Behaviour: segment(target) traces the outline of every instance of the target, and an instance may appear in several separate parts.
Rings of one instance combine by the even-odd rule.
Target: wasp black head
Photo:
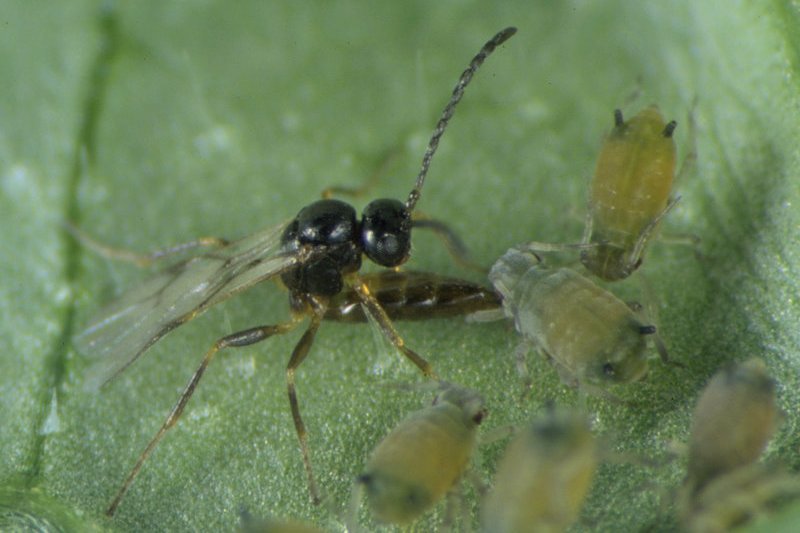
[[[411,243],[411,217],[404,204],[398,200],[390,199],[378,199],[368,204],[362,215],[362,225],[361,234],[363,251],[372,261],[382,266],[391,267],[397,266],[405,262],[409,256]]]

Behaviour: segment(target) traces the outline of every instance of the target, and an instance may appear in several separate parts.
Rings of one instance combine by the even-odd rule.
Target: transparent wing
[[[86,384],[86,388],[96,388],[117,375],[164,335],[223,300],[260,282],[284,272],[303,260],[298,253],[280,253],[280,237],[285,225],[279,225],[231,243],[226,246],[198,255],[164,270],[140,285],[126,292],[102,311],[74,341],[76,348],[88,356],[99,359],[90,369]]]

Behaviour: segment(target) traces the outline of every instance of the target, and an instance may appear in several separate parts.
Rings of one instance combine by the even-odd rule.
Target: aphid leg
[[[692,102],[688,116],[688,121],[687,134],[688,138],[686,142],[688,150],[675,177],[673,188],[677,188],[686,177],[694,172],[696,166],[698,155],[696,143],[696,122],[694,116],[698,100],[696,96]]]
[[[257,327],[231,334],[217,340],[206,353],[201,363],[187,384],[177,402],[158,431],[141,454],[132,470],[106,511],[106,515],[113,516],[120,503],[141,469],[144,463],[166,432],[176,424],[209,364],[216,353],[225,348],[248,346],[262,341],[272,336],[285,333],[293,329],[302,318],[298,316],[288,322],[276,325]]]
[[[144,254],[129,250],[109,246],[90,236],[87,232],[70,221],[62,221],[63,226],[81,245],[108,259],[132,263],[139,267],[146,267],[159,260],[175,254],[180,253],[199,247],[219,247],[227,245],[228,241],[222,238],[214,237],[203,237],[187,242],[178,244],[167,248]]]
[[[522,398],[524,399],[530,392],[532,388],[532,379],[527,364],[527,357],[531,349],[531,345],[530,342],[523,340],[517,346],[514,353],[515,357],[515,362],[517,371],[523,384]]]
[[[419,368],[425,376],[433,379],[437,379],[436,374],[431,364],[415,352],[407,347],[404,341],[395,328],[385,311],[377,300],[371,293],[367,285],[355,274],[353,278],[352,286],[368,314],[375,320],[384,336],[399,350]]]
[[[644,318],[645,317],[654,324],[659,324],[658,311],[658,299],[652,290],[652,286],[648,278],[644,273],[639,273],[639,279],[646,303],[646,307],[637,302],[629,302],[628,304],[635,313]],[[655,347],[662,362],[668,365],[680,368],[687,368],[683,363],[671,359],[663,339],[659,333],[657,325],[651,325],[647,326],[643,326],[642,335],[651,335]]]
[[[454,531],[457,518],[460,522],[463,529],[470,521],[470,515],[469,510],[465,504],[463,490],[461,480],[446,494],[445,510],[444,515],[439,526],[439,531],[446,532]]]
[[[672,209],[680,200],[681,196],[677,196],[670,199],[663,211],[656,217],[648,223],[642,231],[635,245],[632,250],[628,260],[628,264],[633,265],[640,263],[642,254],[647,243],[650,239],[661,221]]]
[[[584,220],[584,231],[583,236],[581,240],[582,243],[589,243],[591,239],[593,229],[594,219],[592,210],[591,197],[587,195],[587,205],[589,206]]]
[[[437,219],[429,218],[418,211],[414,214],[411,227],[427,229],[431,230],[434,234],[444,245],[450,255],[456,263],[465,268],[484,274],[488,273],[488,268],[473,261],[470,253],[467,247],[463,241],[453,229],[443,221]]]
[[[358,513],[361,502],[363,498],[364,485],[360,476],[354,481],[348,505],[347,515],[345,518],[345,525],[347,533],[359,533],[362,531],[358,523]]]
[[[548,243],[536,241],[531,241],[518,248],[526,251],[547,253],[558,252],[573,250],[582,250],[592,248],[598,246],[598,243]]]
[[[300,410],[295,387],[295,371],[307,356],[320,325],[325,312],[325,305],[315,300],[313,313],[308,327],[294,349],[286,370],[286,376],[289,400],[293,419],[300,446],[307,477],[308,485],[312,500],[315,505],[320,504],[320,494],[313,474],[307,440],[307,432],[301,416]]]
[[[584,411],[589,411],[588,401],[588,396],[593,396],[600,397],[616,405],[623,405],[629,407],[635,406],[635,403],[621,398],[600,386],[579,382],[578,385],[579,393],[578,408]]]
[[[505,439],[516,434],[518,427],[512,424],[505,424],[507,425],[498,426],[485,431],[479,436],[478,443],[480,447]]]

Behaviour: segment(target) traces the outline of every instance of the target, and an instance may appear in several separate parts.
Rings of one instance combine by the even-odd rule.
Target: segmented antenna
[[[444,109],[431,137],[422,160],[421,168],[414,187],[409,194],[405,206],[410,213],[414,208],[421,195],[421,190],[432,159],[438,147],[441,138],[454,112],[456,106],[463,96],[466,87],[470,82],[475,73],[487,57],[500,45],[516,33],[517,29],[513,27],[508,27],[499,32],[483,46],[471,61],[469,65],[463,72],[453,90],[450,100]]]

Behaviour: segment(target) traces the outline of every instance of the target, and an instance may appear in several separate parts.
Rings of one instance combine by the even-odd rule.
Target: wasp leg
[[[395,328],[385,311],[377,300],[371,293],[367,285],[357,276],[355,276],[355,281],[352,286],[367,312],[377,323],[385,337],[400,351],[418,367],[427,378],[438,379],[432,365],[422,357],[406,346],[404,341]]]
[[[456,232],[448,225],[444,222],[440,220],[428,217],[417,211],[415,217],[412,221],[412,227],[432,230],[434,234],[444,245],[447,251],[456,263],[465,268],[484,274],[488,273],[488,268],[473,261],[470,253],[466,245]]]
[[[216,353],[224,348],[249,346],[264,340],[274,335],[283,334],[295,328],[302,318],[299,316],[283,324],[257,327],[234,333],[218,339],[206,353],[201,363],[182,392],[177,402],[158,431],[141,454],[133,468],[106,511],[106,515],[113,516],[123,498],[140,471],[144,463],[166,432],[176,424],[209,364]]]
[[[142,253],[110,246],[94,238],[81,228],[70,221],[63,221],[64,228],[82,245],[105,258],[132,263],[139,267],[144,268],[161,259],[199,247],[221,247],[230,243],[226,239],[215,237],[202,237],[188,242],[182,243],[163,249],[147,253]]]
[[[295,371],[306,358],[308,354],[325,313],[325,306],[315,300],[310,322],[305,332],[296,345],[286,369],[286,377],[289,401],[292,415],[301,450],[304,466],[306,470],[308,485],[312,500],[315,505],[321,503],[320,494],[313,474],[307,441],[307,432],[301,415],[295,387]]]

